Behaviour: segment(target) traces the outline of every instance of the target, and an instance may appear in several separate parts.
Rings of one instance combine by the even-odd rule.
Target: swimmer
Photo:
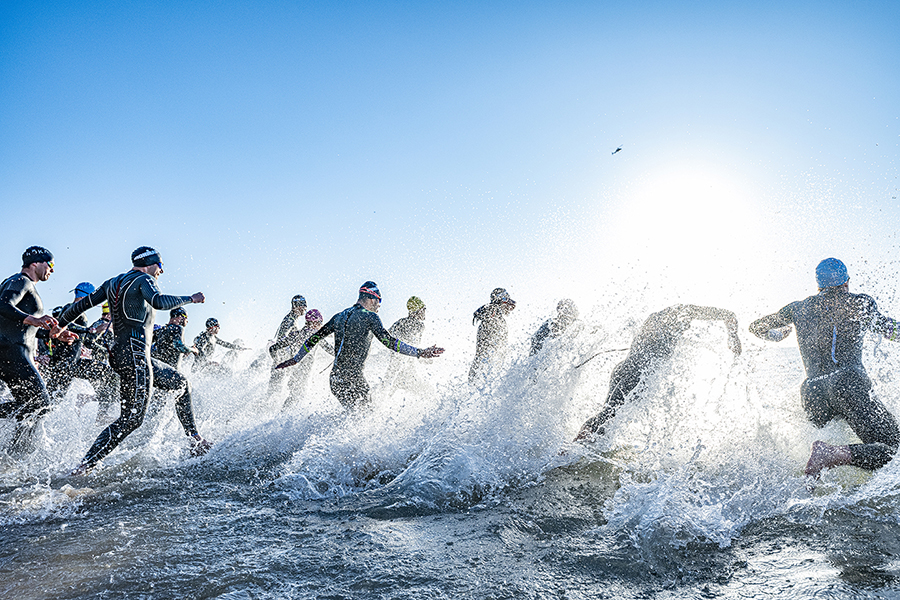
[[[276,368],[285,368],[297,364],[311,351],[316,344],[328,335],[334,335],[335,356],[329,381],[332,392],[344,408],[350,410],[366,406],[370,403],[369,386],[363,375],[363,369],[373,336],[390,350],[419,358],[433,358],[442,354],[445,350],[436,346],[420,349],[404,343],[389,334],[377,314],[381,301],[381,295],[375,282],[367,281],[361,286],[357,303],[333,317],[304,343],[294,357],[279,364]]]
[[[805,470],[807,476],[818,477],[823,469],[847,464],[871,471],[880,468],[892,459],[900,444],[900,430],[894,417],[880,401],[871,397],[871,382],[863,366],[862,351],[864,334],[869,331],[892,340],[900,339],[900,323],[881,314],[877,309],[875,300],[868,295],[849,293],[849,272],[843,262],[835,258],[829,258],[820,262],[815,271],[819,293],[788,305],[777,312],[754,321],[750,326],[750,332],[762,339],[777,342],[786,338],[795,326],[799,348],[807,377],[800,389],[801,401],[808,418],[818,428],[835,418],[843,418],[863,443],[833,446],[823,441],[814,442]]]
[[[205,454],[211,446],[198,432],[194,421],[189,382],[173,368],[150,357],[150,346],[156,310],[170,310],[189,303],[203,303],[206,297],[200,292],[187,296],[161,295],[156,281],[164,271],[159,253],[151,247],[141,246],[131,254],[133,269],[106,281],[92,293],[69,307],[62,315],[60,324],[64,326],[88,309],[109,300],[115,342],[110,352],[111,365],[120,378],[121,392],[121,408],[119,418],[102,431],[73,474],[85,474],[117,447],[119,443],[142,424],[153,392],[155,381],[160,389],[176,389],[181,391],[176,401],[176,413],[186,433],[192,440],[192,455]]]
[[[606,403],[603,410],[597,415],[585,422],[574,441],[590,440],[594,435],[605,435],[605,424],[615,416],[617,409],[625,403],[628,396],[650,372],[656,369],[659,361],[670,358],[683,334],[689,329],[693,320],[716,320],[724,322],[728,335],[728,348],[737,356],[742,351],[738,333],[736,315],[727,309],[690,305],[676,305],[652,314],[648,317],[635,337],[625,359],[615,367],[611,376]]]
[[[50,407],[50,399],[45,384],[34,363],[36,344],[36,331],[40,328],[48,331],[51,338],[69,343],[78,338],[76,334],[60,329],[57,319],[49,315],[43,315],[43,304],[36,288],[36,282],[47,281],[54,270],[53,254],[41,246],[31,246],[22,254],[22,270],[0,283],[0,381],[5,382],[14,400],[0,405],[0,418],[14,418],[17,422],[16,429],[9,448],[19,455],[31,451],[34,428]]]

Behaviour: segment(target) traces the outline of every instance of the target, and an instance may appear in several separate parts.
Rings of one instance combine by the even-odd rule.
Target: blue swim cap
[[[91,294],[95,291],[95,287],[89,282],[81,282],[70,292],[74,292],[78,296],[86,296]]]
[[[835,258],[828,258],[821,261],[816,268],[816,280],[819,288],[825,288],[838,286],[842,285],[848,281],[849,277],[847,269],[843,262]]]

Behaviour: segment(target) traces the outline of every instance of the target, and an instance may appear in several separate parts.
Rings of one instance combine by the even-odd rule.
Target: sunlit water
[[[611,307],[584,315],[572,338],[549,342],[538,357],[528,357],[524,331],[511,348],[509,368],[485,390],[471,389],[466,380],[466,350],[418,366],[419,385],[391,392],[378,385],[389,363],[387,353],[374,348],[366,371],[376,393],[372,409],[346,415],[327,391],[327,356],[317,356],[308,397],[290,412],[279,411],[283,397],[266,399],[268,370],[249,371],[246,358],[231,377],[216,379],[191,374],[199,429],[216,444],[207,457],[192,459],[171,400],[86,478],[67,477],[99,431],[94,402],[78,407],[78,394],[91,390],[78,382],[45,422],[38,451],[23,461],[0,457],[0,598],[713,598],[900,597],[900,464],[891,463],[873,476],[848,467],[827,472],[814,490],[807,489],[802,469],[814,438],[844,443],[855,439],[842,422],[817,431],[804,418],[797,393],[803,372],[793,340],[772,346],[745,339],[745,352],[735,359],[725,348],[725,331],[719,324],[695,323],[675,354],[619,413],[604,438],[586,446],[569,443],[583,421],[601,408],[611,371],[642,317]],[[878,397],[900,415],[892,374],[899,354],[870,340],[865,355]],[[0,421],[0,440],[9,439],[10,424]]]

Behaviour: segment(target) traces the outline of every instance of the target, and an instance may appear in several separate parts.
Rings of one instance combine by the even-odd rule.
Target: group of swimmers
[[[132,252],[132,269],[109,279],[97,288],[86,282],[75,287],[75,301],[46,316],[35,283],[47,280],[54,269],[53,256],[46,248],[32,246],[22,255],[23,269],[0,283],[0,377],[14,398],[0,405],[0,418],[14,418],[17,423],[9,451],[21,453],[30,451],[36,425],[51,407],[50,392],[33,360],[38,336],[54,348],[49,389],[64,391],[74,377],[90,380],[105,410],[119,397],[120,415],[101,432],[73,474],[86,474],[144,421],[155,388],[177,391],[176,414],[192,443],[191,454],[204,455],[212,445],[198,433],[192,410],[190,382],[178,369],[182,355],[196,354],[200,369],[217,366],[208,359],[217,344],[238,352],[246,347],[218,339],[219,322],[212,318],[190,348],[182,340],[187,314],[182,306],[206,301],[202,293],[180,296],[161,294],[156,282],[164,267],[159,252],[145,245]],[[819,293],[753,322],[749,330],[760,338],[776,342],[785,339],[795,327],[807,377],[800,389],[803,406],[811,422],[820,428],[833,418],[844,418],[863,443],[837,446],[815,441],[805,472],[816,477],[822,469],[845,464],[875,470],[890,461],[900,445],[900,430],[893,416],[880,401],[870,396],[871,383],[862,364],[862,340],[867,330],[894,340],[899,323],[879,313],[871,296],[849,293],[849,275],[843,262],[829,257],[815,269]],[[312,363],[307,357],[320,344],[333,358],[329,382],[332,393],[346,410],[355,410],[370,403],[370,388],[362,372],[373,337],[398,355],[426,359],[441,356],[443,347],[418,348],[425,322],[425,303],[415,295],[407,303],[409,315],[386,330],[378,314],[382,296],[374,281],[361,285],[357,302],[325,322],[319,310],[309,310],[304,296],[296,295],[268,350],[273,362],[269,385],[270,396],[279,392],[287,378],[290,391],[286,406],[294,405],[305,389]],[[604,409],[584,424],[574,440],[587,442],[605,433],[605,426],[659,362],[670,357],[682,335],[696,319],[723,321],[728,334],[728,347],[735,355],[742,353],[735,314],[725,309],[678,304],[651,315],[640,328],[625,359],[614,368]],[[508,335],[506,318],[517,305],[504,288],[493,290],[489,303],[475,311],[473,323],[479,322],[475,356],[469,372],[470,383],[482,386],[502,363]],[[546,340],[562,336],[579,317],[574,302],[565,298],[557,304],[557,314],[538,329],[531,341],[531,355],[540,352]],[[410,377],[408,362],[395,362],[388,371],[392,380]],[[82,315],[87,309],[103,305],[103,317],[90,326]],[[156,310],[170,310],[170,323],[154,332]],[[107,361],[96,360],[82,350],[82,344],[107,352]],[[322,341],[333,335],[333,345]]]

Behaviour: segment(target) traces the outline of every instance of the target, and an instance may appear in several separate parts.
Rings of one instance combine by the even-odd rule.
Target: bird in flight
[[[616,149],[616,150],[612,152],[612,155],[614,155],[622,150],[622,148],[621,146]]]

